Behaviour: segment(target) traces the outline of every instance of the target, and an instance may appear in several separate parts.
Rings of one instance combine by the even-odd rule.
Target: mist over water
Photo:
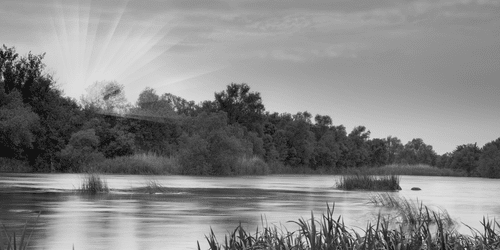
[[[369,220],[374,220],[380,209],[369,202],[371,196],[378,192],[342,191],[333,189],[338,176],[296,176],[292,175],[276,176],[224,177],[154,176],[103,175],[112,191],[108,194],[84,195],[72,191],[80,185],[83,174],[3,174],[0,178],[0,221],[12,229],[21,229],[26,220],[34,220],[40,210],[41,214],[31,245],[33,249],[83,249],[197,249],[197,240],[204,249],[207,245],[204,237],[212,228],[222,241],[223,235],[240,224],[251,232],[263,224],[285,226],[290,232],[297,229],[295,224],[288,222],[302,217],[308,219],[312,210],[318,216],[326,210],[326,204],[335,204],[335,216],[342,215],[346,225],[352,228],[364,228]],[[500,200],[493,198],[500,192],[500,182],[496,180],[473,178],[403,176],[401,182],[402,191],[390,194],[420,201],[434,209],[446,209],[452,218],[478,229],[482,216],[500,219]],[[152,180],[164,187],[165,192],[153,194],[136,191]],[[470,233],[469,229],[462,225],[458,230],[463,233]],[[420,187],[422,191],[409,191],[413,187]]]

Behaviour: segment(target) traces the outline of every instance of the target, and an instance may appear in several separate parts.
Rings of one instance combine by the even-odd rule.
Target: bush
[[[72,135],[70,140],[67,146],[61,151],[59,155],[60,161],[59,170],[73,172],[79,172],[87,166],[104,160],[102,153],[97,152],[97,147],[99,143],[99,140],[95,133],[94,129],[89,129],[85,130],[79,131]]]

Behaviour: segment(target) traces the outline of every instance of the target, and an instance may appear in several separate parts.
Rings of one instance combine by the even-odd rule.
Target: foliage
[[[35,141],[35,136],[37,128],[39,125],[39,117],[28,107],[23,104],[21,96],[19,92],[13,91],[9,94],[5,94],[0,82],[0,143],[0,157],[11,157],[19,159],[26,159],[30,149],[32,149]]]
[[[60,156],[60,169],[58,170],[65,171],[78,172],[82,170],[84,166],[97,162],[102,161],[104,157],[101,153],[97,152],[97,148],[99,143],[99,139],[96,135],[94,129],[88,129],[86,130],[78,131],[72,135],[70,140],[67,146],[61,151]]]
[[[78,106],[73,100],[63,97],[61,93],[56,87],[52,76],[44,73],[45,66],[42,62],[44,55],[34,55],[30,53],[25,56],[20,56],[16,53],[15,48],[8,48],[4,45],[0,50],[0,94],[2,106],[9,102],[11,106],[7,107],[0,107],[4,121],[8,125],[15,125],[21,128],[17,133],[19,137],[14,139],[14,145],[10,144],[4,152],[15,152],[14,157],[27,159],[34,170],[43,170],[49,168],[53,163],[57,153],[65,147],[72,133],[78,131],[84,119],[83,114]],[[20,98],[16,96],[16,92],[20,94]],[[32,129],[34,125],[37,129]]]
[[[473,236],[463,235],[454,230],[447,227],[447,219],[442,217],[437,213],[424,206],[419,206],[418,215],[413,223],[403,223],[400,227],[390,228],[390,221],[379,215],[376,222],[369,222],[361,234],[345,225],[341,216],[336,218],[333,216],[334,208],[327,207],[327,212],[318,218],[311,211],[311,218],[307,220],[302,218],[291,222],[297,225],[298,229],[293,231],[263,224],[262,229],[257,229],[254,234],[247,231],[240,225],[226,236],[224,242],[220,243],[212,230],[206,238],[210,250],[224,249],[228,250],[251,249],[262,249],[277,250],[288,249],[307,250],[354,249],[374,250],[379,249],[399,249],[403,250],[424,249],[434,249],[438,250],[453,249],[498,249],[500,245],[500,224],[495,221],[482,220],[483,232],[473,229]],[[197,248],[201,250],[199,242]]]
[[[259,123],[262,121],[262,116],[265,109],[260,96],[260,93],[256,92],[250,92],[250,88],[246,83],[241,84],[231,83],[225,91],[215,93],[215,103],[218,110],[226,112],[228,116],[228,120],[229,124],[233,124],[238,123],[244,126],[251,131],[259,131],[260,129]]]
[[[484,146],[482,149],[482,153],[479,160],[478,166],[478,170],[482,177],[495,178],[500,178],[500,138],[497,139],[486,144]]]
[[[389,191],[393,191],[402,190],[399,184],[400,180],[400,177],[396,175],[379,176],[369,175],[351,175],[341,176],[340,179],[336,185],[338,189],[349,190],[371,190],[382,191],[386,190]]]
[[[434,151],[431,145],[425,144],[421,138],[416,138],[406,144],[401,152],[398,157],[397,163],[408,164],[421,164],[434,165],[436,161],[437,155]]]
[[[478,165],[478,162],[481,155],[481,150],[477,146],[477,144],[467,144],[463,145],[459,145],[451,154],[448,164],[447,168],[457,169],[466,171],[470,176],[475,172]]]

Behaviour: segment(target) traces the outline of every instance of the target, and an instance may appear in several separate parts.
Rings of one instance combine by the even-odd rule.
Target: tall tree
[[[262,134],[261,122],[263,121],[263,116],[265,109],[259,92],[250,92],[250,88],[246,83],[241,84],[231,83],[226,90],[215,94],[215,103],[218,109],[227,113],[230,124],[238,123],[246,127],[251,131],[254,131]]]
[[[480,155],[478,170],[481,176],[491,178],[500,178],[500,138],[495,140],[488,143],[483,146],[481,157]]]
[[[476,171],[481,153],[481,151],[477,144],[463,144],[465,145],[460,145],[453,151],[451,155],[449,167],[454,169],[465,170],[469,175]]]

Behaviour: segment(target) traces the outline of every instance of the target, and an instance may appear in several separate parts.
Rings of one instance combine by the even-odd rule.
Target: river
[[[325,212],[327,204],[335,204],[335,215],[342,215],[347,226],[364,228],[368,222],[376,217],[380,208],[370,203],[370,197],[378,193],[363,191],[343,191],[333,188],[339,176],[319,175],[287,175],[224,177],[155,176],[104,175],[111,190],[110,194],[82,195],[73,190],[81,184],[83,175],[79,174],[10,174],[0,173],[0,220],[9,230],[19,230],[26,221],[32,222],[41,211],[29,249],[75,250],[99,249],[197,249],[197,241],[206,250],[205,236],[212,228],[222,243],[224,234],[233,229],[241,223],[244,228],[253,231],[264,224],[286,227],[289,231],[296,230],[296,225],[287,221],[310,217],[311,211],[318,215]],[[434,209],[444,209],[457,221],[479,229],[483,216],[500,219],[500,180],[479,178],[402,176],[401,183],[402,190],[391,194],[419,201]],[[145,186],[151,180],[165,188],[166,192],[153,194],[131,190]],[[463,225],[457,229],[463,233],[470,233],[469,229]],[[420,187],[422,191],[411,191],[411,187]]]

